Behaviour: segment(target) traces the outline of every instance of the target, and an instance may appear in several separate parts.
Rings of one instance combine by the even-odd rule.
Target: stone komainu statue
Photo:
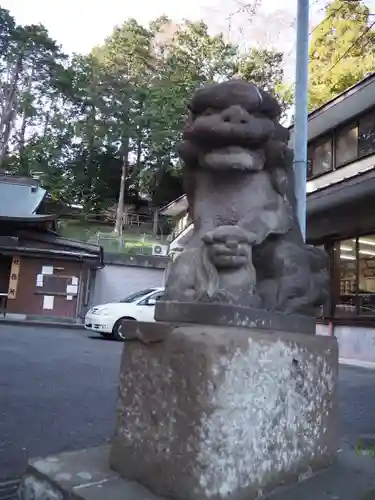
[[[272,96],[250,83],[239,80],[232,80],[207,86],[194,94],[189,107],[189,113],[179,151],[183,163],[185,186],[190,216],[194,223],[193,235],[185,249],[173,264],[166,283],[166,301],[225,303],[293,314],[313,315],[317,307],[325,302],[328,290],[328,260],[324,251],[304,243],[295,213],[293,165],[293,153],[288,147],[289,131],[279,124],[280,106]]]

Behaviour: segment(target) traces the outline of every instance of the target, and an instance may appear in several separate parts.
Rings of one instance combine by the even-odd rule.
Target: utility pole
[[[293,131],[294,135],[294,161],[295,183],[295,190],[297,205],[297,215],[302,235],[306,240],[306,193],[307,171],[307,151],[308,129],[308,73],[309,51],[309,0],[297,0],[298,4],[297,9],[297,25],[296,48],[295,104],[294,123]]]

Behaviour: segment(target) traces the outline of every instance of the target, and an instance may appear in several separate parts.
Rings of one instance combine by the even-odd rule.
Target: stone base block
[[[276,486],[296,481],[330,465],[337,452],[336,390],[338,366],[338,351],[336,338],[230,327],[213,327],[201,325],[175,327],[166,336],[164,342],[147,345],[137,342],[126,344],[123,353],[120,380],[120,394],[117,417],[117,428],[110,454],[110,465],[124,478],[138,481],[156,494],[178,500],[250,500],[273,490]]]

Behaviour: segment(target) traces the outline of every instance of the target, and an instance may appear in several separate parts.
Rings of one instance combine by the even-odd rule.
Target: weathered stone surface
[[[105,445],[100,447],[61,454],[51,458],[61,465],[65,475],[71,477],[70,481],[55,480],[55,473],[37,465],[46,460],[32,460],[24,477],[23,484],[28,484],[28,489],[22,488],[19,496],[20,500],[60,500],[62,494],[62,500],[167,500],[156,496],[140,485],[122,478],[115,472],[110,469],[108,463],[108,449]],[[362,456],[349,448],[339,453],[338,457],[333,466],[326,470],[294,485],[276,490],[269,498],[275,500],[375,500],[374,494],[375,490],[374,459]],[[84,471],[86,475],[77,476],[77,465],[79,470]],[[93,479],[86,479],[90,474]]]
[[[315,319],[300,315],[288,315],[278,312],[273,312],[252,308],[227,304],[205,303],[187,303],[175,301],[160,301],[155,311],[155,319],[158,323],[152,323],[152,327],[146,327],[150,323],[138,323],[138,327],[132,326],[133,331],[139,331],[141,335],[143,330],[148,339],[158,339],[165,338],[165,333],[173,328],[172,324],[191,323],[205,324],[223,326],[236,326],[267,330],[272,332],[277,331],[285,331],[297,333],[312,334],[316,334],[316,323]],[[162,323],[167,317],[172,323],[169,324],[169,328],[167,328],[168,323]],[[134,334],[134,338],[141,338]]]
[[[120,378],[120,397],[118,407],[117,428],[110,455],[110,465],[124,477],[136,480],[157,494],[180,500],[204,500],[209,499],[250,500],[282,483],[292,481],[330,464],[336,453],[336,418],[335,395],[337,376],[338,356],[336,339],[330,337],[310,336],[280,332],[271,332],[230,327],[190,326],[178,326],[167,336],[165,341],[147,346],[136,342],[128,344],[124,350]]]
[[[21,500],[64,500],[64,496],[63,493],[57,486],[42,478],[32,474],[26,474],[23,478],[19,490],[18,495]]]
[[[148,345],[152,343],[158,342],[162,342],[170,331],[174,328],[173,323],[163,323],[162,321],[154,322],[141,322],[130,320],[123,320],[121,324],[121,328],[128,340],[136,340]]]
[[[316,308],[325,302],[329,288],[328,259],[324,251],[304,243],[296,217],[294,189],[293,154],[288,147],[289,131],[278,123],[280,107],[274,98],[251,83],[239,80],[230,80],[198,90],[191,99],[188,118],[179,151],[182,160],[190,217],[194,224],[193,234],[185,249],[174,261],[167,278],[165,299],[169,301],[221,303],[293,314],[315,315]]]
[[[105,446],[69,453],[65,453],[52,457],[40,458],[31,460],[21,482],[19,493],[20,500],[151,500],[164,500],[157,497],[140,485],[130,481],[125,481],[114,471],[109,468],[108,462],[109,448]]]

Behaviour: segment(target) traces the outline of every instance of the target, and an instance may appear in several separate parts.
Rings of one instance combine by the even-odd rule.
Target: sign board
[[[16,297],[17,291],[20,272],[20,258],[18,257],[13,257],[10,275],[9,284],[8,295],[8,299],[15,299]]]

